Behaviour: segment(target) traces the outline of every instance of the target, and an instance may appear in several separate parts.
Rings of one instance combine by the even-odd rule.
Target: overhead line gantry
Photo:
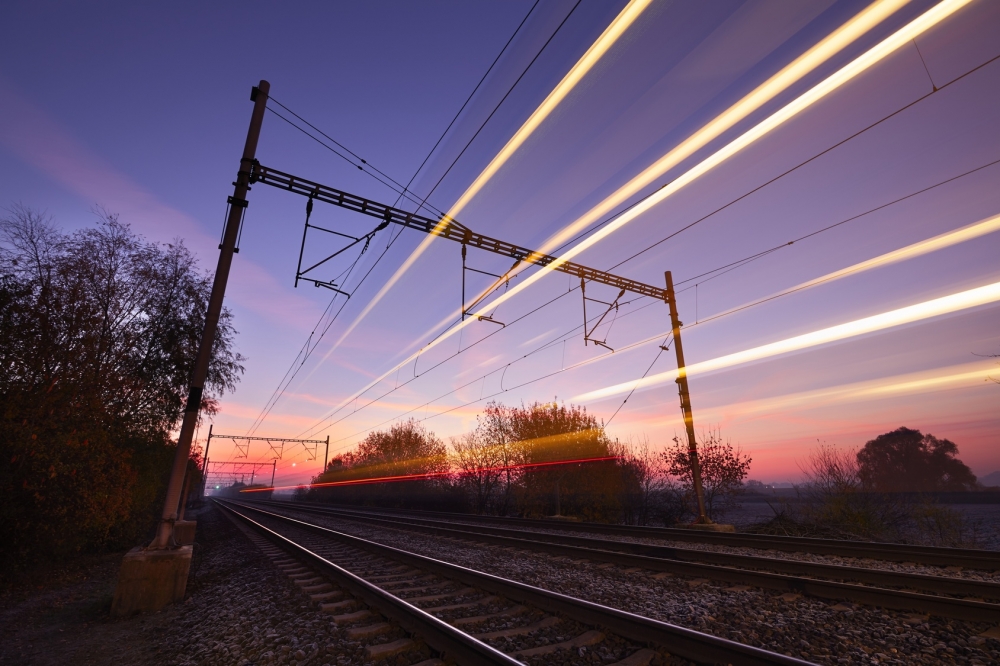
[[[698,524],[712,524],[705,511],[700,466],[693,423],[693,416],[680,333],[682,323],[679,319],[671,272],[665,272],[666,288],[661,288],[599,270],[475,232],[446,214],[434,219],[391,206],[263,165],[254,159],[251,165],[250,184],[259,183],[307,197],[306,220],[296,277],[296,285],[301,279],[351,297],[333,283],[304,275],[347,249],[343,248],[303,271],[302,261],[308,229],[315,228],[341,236],[347,235],[312,225],[309,221],[314,201],[320,201],[380,220],[380,224],[369,234],[356,238],[352,236],[350,247],[364,240],[367,245],[373,235],[391,223],[460,243],[463,251],[463,295],[462,310],[463,320],[467,313],[464,292],[464,263],[466,246],[470,246],[514,259],[515,263],[494,285],[503,282],[514,268],[522,262],[565,273],[580,279],[585,309],[588,298],[584,286],[589,281],[619,289],[619,295],[608,306],[608,311],[618,307],[618,300],[628,292],[657,299],[668,305],[671,321],[672,335],[678,369],[678,390],[688,441],[688,452],[692,467],[693,483],[698,505]],[[604,342],[591,339],[584,320],[584,340],[607,347]],[[493,320],[482,315],[480,319]]]

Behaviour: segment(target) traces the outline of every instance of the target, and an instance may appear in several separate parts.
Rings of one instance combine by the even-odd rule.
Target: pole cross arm
[[[443,216],[437,219],[426,217],[371,200],[264,166],[255,161],[250,182],[265,184],[399,225],[539,266],[551,266],[555,270],[589,281],[604,284],[633,293],[666,301],[668,294],[664,289],[571,262],[561,261],[557,257],[477,233],[453,219]]]

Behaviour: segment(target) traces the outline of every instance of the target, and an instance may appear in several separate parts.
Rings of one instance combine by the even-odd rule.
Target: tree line
[[[696,511],[687,446],[677,440],[663,451],[654,452],[647,441],[622,442],[610,438],[597,418],[580,406],[538,402],[514,407],[492,402],[485,407],[472,431],[445,443],[412,419],[369,434],[355,449],[332,459],[324,472],[312,479],[312,488],[299,491],[299,498],[341,503],[463,511],[491,515],[552,516],[633,524],[669,524],[694,519]],[[738,503],[739,494],[750,465],[750,458],[711,431],[699,443],[708,514],[718,519]]]
[[[354,449],[335,457],[309,487],[298,490],[298,499],[362,505],[459,511],[490,515],[549,516],[642,525],[669,525],[693,521],[696,515],[691,462],[686,443],[675,437],[666,447],[653,447],[646,439],[611,440],[598,420],[581,406],[538,403],[513,407],[491,402],[478,417],[475,429],[446,443],[412,419],[370,434]],[[777,517],[759,529],[858,538],[903,538],[888,528],[923,523],[916,532],[941,531],[941,523],[959,519],[934,503],[930,492],[976,490],[976,478],[959,457],[955,443],[904,427],[873,438],[857,451],[845,451],[823,446],[813,452],[794,507],[775,502]],[[739,507],[746,494],[763,490],[761,482],[746,481],[752,459],[715,430],[703,433],[698,442],[706,511],[717,522]]]
[[[15,537],[3,541],[0,563],[6,567],[98,548],[132,546],[154,525],[174,451],[171,434],[180,417],[203,326],[212,281],[180,241],[165,245],[146,242],[115,216],[99,210],[96,225],[69,234],[61,230],[47,216],[22,206],[13,206],[0,221],[0,405],[0,492],[0,530]],[[235,351],[231,312],[223,311],[202,408],[206,414],[215,414],[221,393],[234,388],[243,370],[243,357]]]

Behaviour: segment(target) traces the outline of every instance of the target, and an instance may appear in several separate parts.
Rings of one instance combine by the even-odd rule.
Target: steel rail
[[[913,592],[733,567],[733,563],[741,558],[761,561],[767,566],[790,563],[789,569],[809,570],[809,563],[721,554],[715,554],[721,564],[704,564],[685,561],[675,556],[680,549],[573,537],[565,537],[493,528],[489,531],[473,531],[422,521],[388,519],[363,512],[350,512],[293,506],[286,509],[385,525],[398,529],[476,541],[552,554],[672,573],[801,594],[817,598],[843,600],[900,611],[913,611],[970,621],[1000,621],[1000,605],[982,601],[936,596]],[[977,581],[957,581],[957,585],[949,586],[955,579],[817,564],[826,571],[833,570],[835,575],[864,577],[870,582],[883,583],[904,580],[912,584],[939,585],[945,593],[981,596],[985,593],[1000,597],[1000,584]],[[628,547],[635,547],[642,554],[628,552]],[[555,536],[551,542],[544,538]],[[810,575],[818,575],[814,568]]]
[[[580,546],[607,551],[616,551],[665,559],[763,569],[780,573],[820,577],[899,587],[948,595],[981,597],[1000,600],[1000,583],[985,581],[830,564],[663,546],[596,538],[554,534],[406,517],[405,522],[393,521],[403,525],[424,525],[483,534],[490,534],[559,544]],[[300,511],[342,516],[350,514],[368,517],[376,515],[363,510],[310,506],[306,504],[264,500],[258,500],[262,504],[291,508]],[[390,517],[378,520],[392,521]]]
[[[520,666],[521,662],[465,633],[402,599],[393,595],[326,559],[303,546],[272,530],[234,509],[225,502],[215,499],[218,505],[238,518],[276,545],[327,574],[352,595],[396,622],[405,629],[417,635],[433,648],[454,659],[462,665],[495,664],[506,666]]]
[[[402,226],[539,266],[549,266],[553,269],[585,280],[604,284],[662,301],[667,301],[667,290],[568,261],[561,262],[557,257],[477,233],[453,219],[445,216],[436,219],[423,216],[368,199],[259,164],[254,162],[250,183],[261,183]]]
[[[366,506],[365,511],[434,517],[460,521],[501,524],[557,530],[709,544],[790,552],[806,552],[816,554],[946,566],[954,566],[991,571],[1000,571],[1000,551],[955,548],[886,543],[739,533],[719,533],[680,528],[614,525],[599,523],[471,515],[462,513],[425,511],[409,509],[384,509]]]
[[[812,663],[707,634],[500,577],[378,543],[268,511],[252,505],[226,500],[225,502],[296,528],[338,540],[368,551],[502,596],[511,600],[532,605],[546,611],[560,614],[587,625],[602,627],[617,635],[637,643],[664,650],[673,655],[700,663],[762,666],[766,664],[803,665]]]

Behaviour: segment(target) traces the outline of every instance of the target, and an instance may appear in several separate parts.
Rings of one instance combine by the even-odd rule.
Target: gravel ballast
[[[383,526],[369,527],[362,523],[283,510],[286,514],[361,537],[556,591],[762,648],[826,664],[948,664],[1000,664],[1000,636],[990,624],[949,620],[844,603],[835,603],[739,586],[730,586],[602,564],[558,558],[542,554],[390,529]],[[979,635],[992,629],[997,638]]]

